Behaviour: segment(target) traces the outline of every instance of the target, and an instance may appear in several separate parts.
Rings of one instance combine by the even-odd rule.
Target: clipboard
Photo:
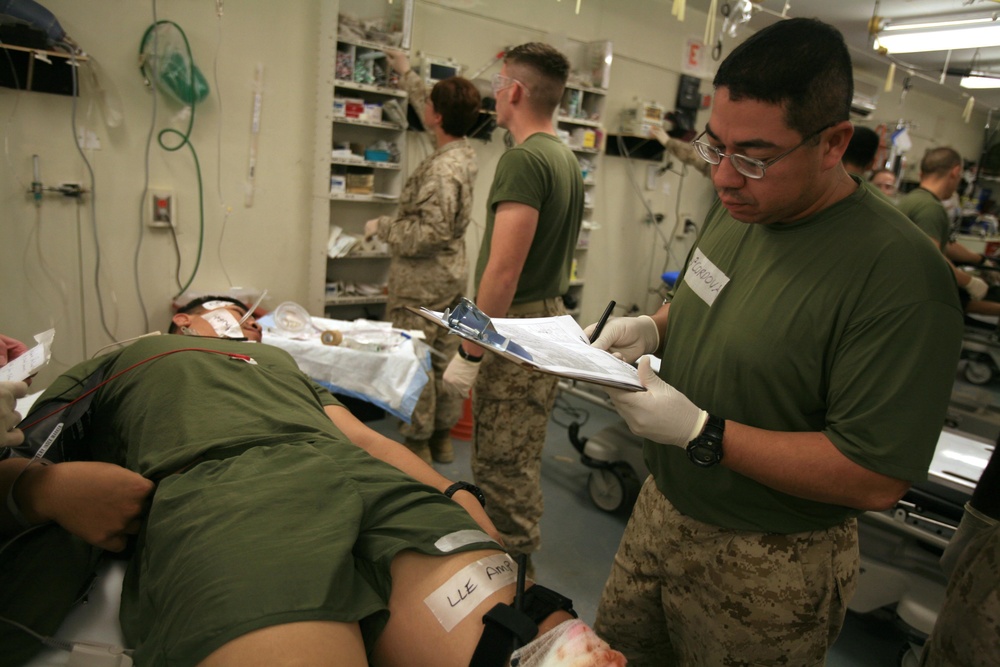
[[[463,297],[457,306],[442,313],[423,308],[406,307],[412,312],[460,337],[525,368],[561,377],[629,391],[644,391],[635,368],[607,352],[591,346],[577,323],[569,315],[540,318],[492,318],[485,314],[469,299]]]

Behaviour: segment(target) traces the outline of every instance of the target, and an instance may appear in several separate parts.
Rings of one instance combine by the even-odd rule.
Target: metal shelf
[[[365,195],[345,193],[341,194],[330,194],[329,197],[331,201],[361,202],[395,204],[399,202],[399,196],[375,195]]]
[[[343,116],[334,116],[333,122],[337,124],[342,124],[359,126],[403,132],[404,128],[401,125],[394,123],[382,121],[372,121],[368,120]]]
[[[379,169],[397,170],[401,169],[401,165],[398,163],[382,161],[358,160],[335,157],[331,159],[331,164]]]
[[[343,88],[365,92],[401,98],[407,98],[406,92],[401,90],[368,84],[360,83],[342,79],[334,79],[334,88]]]

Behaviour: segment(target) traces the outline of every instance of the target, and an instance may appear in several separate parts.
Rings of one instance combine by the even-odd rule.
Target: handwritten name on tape
[[[481,559],[464,567],[433,592],[425,598],[424,602],[448,633],[485,599],[502,588],[516,581],[517,566],[513,558],[505,554],[496,554]]]

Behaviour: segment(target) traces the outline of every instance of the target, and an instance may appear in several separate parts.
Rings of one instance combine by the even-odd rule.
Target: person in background
[[[880,137],[875,131],[863,126],[855,126],[853,134],[842,159],[844,167],[848,174],[852,174],[864,179],[865,174],[872,169],[880,144]]]
[[[583,217],[584,189],[580,165],[571,150],[556,136],[552,118],[562,98],[570,67],[565,55],[543,43],[526,43],[505,53],[502,70],[492,78],[498,125],[507,130],[516,145],[500,157],[489,196],[486,229],[476,269],[476,305],[490,317],[543,317],[566,314],[561,297],[568,289],[571,264]],[[458,395],[466,396],[475,383],[473,398],[474,439],[471,463],[475,481],[487,497],[487,512],[499,530],[512,556],[536,551],[541,541],[539,523],[542,514],[541,457],[549,416],[557,393],[557,378],[539,375],[493,355],[484,356],[484,350],[471,342],[463,341],[443,377]]]
[[[16,409],[16,400],[27,395],[30,378],[26,381],[0,382],[0,428],[3,432],[0,436],[0,448],[4,447],[15,446],[23,442],[23,433],[17,427],[21,420],[21,416]],[[0,367],[4,366],[26,352],[28,347],[19,340],[0,334]]]
[[[882,168],[874,171],[869,178],[869,182],[886,196],[890,201],[894,201],[898,194],[896,182],[896,177],[892,170],[886,168]]]
[[[711,119],[694,145],[711,167],[718,200],[709,213],[670,300],[655,315],[611,319],[593,345],[638,363],[643,392],[608,391],[616,408],[633,432],[645,438],[644,456],[650,470],[620,544],[598,610],[595,630],[628,657],[629,665],[820,665],[841,630],[858,575],[857,515],[893,507],[914,481],[925,479],[949,402],[962,336],[962,315],[946,261],[908,220],[849,176],[840,162],[854,130],[849,119],[853,79],[850,53],[839,31],[815,19],[787,19],[760,30],[736,47],[718,68]],[[652,372],[648,354],[662,355],[659,373]]]
[[[387,313],[395,328],[407,330],[421,330],[433,352],[431,356],[432,373],[412,413],[411,423],[400,426],[405,445],[425,461],[450,462],[455,458],[450,432],[461,416],[463,398],[451,395],[443,389],[442,378],[446,366],[458,347],[459,339],[408,310],[407,306],[428,308],[437,312],[453,307],[466,290],[468,279],[465,234],[472,217],[473,189],[478,169],[475,151],[466,137],[479,118],[480,96],[475,86],[467,79],[452,76],[435,84],[428,96],[423,80],[410,67],[408,56],[398,51],[386,51],[390,64],[397,71],[413,105],[420,110],[425,128],[434,135],[436,150],[422,162],[409,177],[401,194],[399,208],[395,214],[369,220],[365,227],[365,238],[377,238],[388,245],[391,256],[389,271]]]
[[[972,251],[959,242],[952,240],[952,232],[948,214],[942,202],[954,194],[962,176],[962,159],[958,152],[949,147],[939,147],[927,150],[920,163],[920,182],[918,187],[902,196],[897,207],[932,240],[952,265],[953,274],[960,291],[960,298],[966,312],[993,316],[1000,315],[1000,307],[994,302],[986,300],[990,285],[983,279],[955,265],[988,265],[988,259],[983,254]]]

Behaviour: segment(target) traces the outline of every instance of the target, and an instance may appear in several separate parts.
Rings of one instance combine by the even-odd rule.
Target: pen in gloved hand
[[[592,343],[599,337],[613,310],[616,304],[615,300],[611,300],[597,323],[589,338],[589,342]]]

